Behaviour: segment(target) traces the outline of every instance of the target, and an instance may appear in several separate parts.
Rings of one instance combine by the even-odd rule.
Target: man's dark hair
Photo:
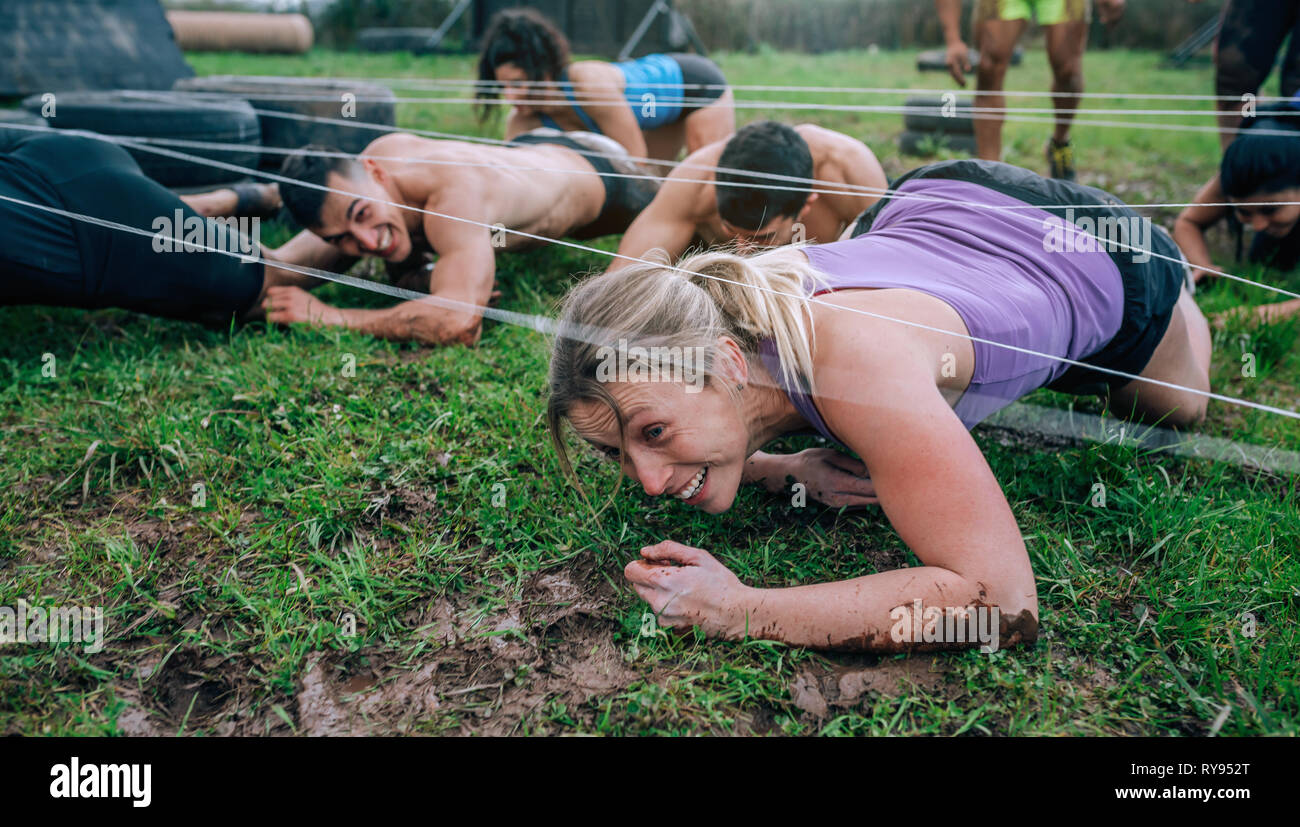
[[[340,154],[324,155],[314,153],[341,153],[339,149],[329,146],[312,144],[305,147],[301,151],[286,156],[280,171],[281,176],[307,184],[327,186],[330,172],[351,178],[355,176],[361,164],[353,157]],[[284,206],[299,225],[310,228],[319,226],[324,203],[330,192],[312,187],[291,184],[281,181],[279,185],[280,195]]]
[[[716,174],[717,205],[721,218],[731,225],[749,231],[758,230],[778,216],[795,217],[806,204],[811,188],[811,184],[778,180],[773,183],[788,189],[772,189],[750,186],[726,186],[730,183],[752,184],[761,183],[772,174],[807,180],[813,177],[814,167],[810,148],[793,127],[773,121],[759,121],[742,127],[727,143],[719,161],[719,167],[757,173],[753,176],[740,173],[720,172]]]
[[[571,61],[570,46],[564,34],[545,16],[530,8],[516,8],[501,11],[493,17],[482,39],[482,48],[478,63],[479,80],[483,82],[476,93],[476,99],[486,101],[500,97],[496,85],[496,68],[509,62],[520,68],[530,81],[557,80]],[[480,107],[480,120],[487,120],[494,106],[484,102]]]
[[[1244,119],[1242,123],[1247,128],[1226,148],[1220,167],[1220,183],[1226,196],[1246,199],[1255,194],[1267,195],[1300,186],[1300,115],[1288,117],[1269,117],[1268,112],[1272,108],[1291,110],[1284,105],[1271,107],[1260,106],[1258,118]],[[1260,134],[1254,130],[1267,130],[1271,132],[1290,132],[1296,134]]]

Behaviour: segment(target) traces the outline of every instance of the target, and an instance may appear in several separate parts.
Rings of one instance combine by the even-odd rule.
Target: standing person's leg
[[[1051,177],[1075,180],[1073,152],[1070,148],[1070,127],[1079,103],[1078,94],[1084,91],[1082,63],[1088,37],[1088,23],[1084,20],[1071,20],[1045,26],[1047,52],[1053,75],[1052,91],[1056,120],[1051,143],[1047,149]]]
[[[1234,130],[1241,120],[1243,104],[1240,98],[1245,94],[1258,94],[1260,87],[1271,70],[1281,44],[1294,23],[1296,0],[1228,0],[1224,8],[1221,29],[1215,45],[1215,94],[1228,98],[1218,101],[1221,146],[1226,149],[1236,136]]]
[[[975,100],[975,108],[1002,110],[1006,105],[1006,98],[1002,93],[1005,77],[1016,44],[1028,24],[1028,10],[1025,6],[1024,16],[1006,20],[1003,15],[1013,15],[1021,12],[1005,9],[1005,4],[996,0],[980,0],[977,6],[973,27],[980,58],[977,70],[977,94]],[[985,160],[1001,160],[1002,151],[1001,142],[1003,118],[1000,112],[978,113],[973,122],[978,157]]]
[[[1292,0],[1290,12],[1291,16],[1290,34],[1286,54],[1280,69],[1280,85],[1282,96],[1294,98],[1300,93],[1300,0]]]

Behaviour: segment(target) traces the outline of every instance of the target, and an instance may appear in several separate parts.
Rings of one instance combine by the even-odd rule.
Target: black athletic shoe
[[[1070,142],[1059,144],[1053,139],[1049,139],[1046,149],[1046,155],[1049,165],[1050,177],[1069,181],[1076,181],[1076,176],[1073,148]]]

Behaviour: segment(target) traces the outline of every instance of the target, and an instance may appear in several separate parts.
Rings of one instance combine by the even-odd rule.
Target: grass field
[[[985,426],[974,431],[1018,518],[1037,574],[1044,636],[1033,648],[887,658],[826,654],[766,642],[722,643],[669,635],[643,623],[643,604],[622,584],[621,567],[642,546],[667,538],[710,550],[750,584],[772,586],[840,579],[916,562],[877,510],[844,514],[746,489],[728,514],[713,518],[624,487],[609,501],[586,502],[565,484],[544,433],[546,341],[526,329],[490,323],[477,349],[421,349],[333,329],[206,329],[121,312],[0,308],[0,604],[105,606],[106,648],[89,655],[78,644],[0,648],[0,732],[30,734],[604,733],[609,734],[1206,734],[1295,734],[1300,727],[1300,566],[1295,557],[1300,518],[1296,479],[1201,460],[1175,461],[1116,444],[1037,444]],[[1134,203],[1187,201],[1218,163],[1214,134],[1084,126],[1076,134],[1082,179]],[[717,59],[734,83],[944,88],[945,78],[915,72],[912,53],[722,54]],[[1212,378],[1217,391],[1295,410],[1300,382],[1294,323],[1219,331]],[[314,52],[304,57],[189,55],[199,73],[471,78],[471,59]],[[554,248],[499,259],[500,307],[547,314],[575,277],[604,265],[603,257]],[[1204,93],[1212,88],[1210,69],[1159,70],[1157,54],[1110,52],[1086,57],[1090,90]],[[896,153],[899,115],[747,109],[740,116],[815,121],[865,139],[893,176],[921,162]],[[1212,402],[1205,433],[1300,450],[1300,422]],[[466,105],[401,105],[401,126],[496,137],[499,126],[479,126]],[[1042,171],[1046,125],[1008,124],[1007,160]],[[1219,284],[1197,294],[1206,311],[1272,300],[1263,292]],[[1013,89],[1047,88],[1046,57],[1033,49],[1008,82]],[[1232,261],[1226,235],[1215,242],[1223,268],[1298,290],[1300,275],[1243,269]],[[615,471],[580,451],[579,471],[590,491],[612,492]],[[770,100],[900,104],[903,98],[771,93]],[[333,284],[323,294],[336,303],[379,306],[383,299]],[[1258,355],[1256,376],[1242,376],[1242,353]],[[1043,391],[1028,401],[1060,406],[1068,400]],[[1167,121],[1211,124],[1212,118],[1185,114]],[[1146,106],[1138,101],[1094,101],[1089,106]],[[1157,107],[1207,109],[1209,104],[1162,102]],[[288,230],[273,226],[265,239],[278,244]],[[1106,487],[1105,507],[1094,506],[1097,482]],[[1174,210],[1152,214],[1169,227]]]

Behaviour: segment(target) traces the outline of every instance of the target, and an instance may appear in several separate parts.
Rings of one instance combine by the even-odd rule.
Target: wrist
[[[755,610],[759,602],[758,594],[761,590],[738,582],[724,595],[723,608],[727,620],[723,635],[728,640],[737,641],[755,637],[760,626],[755,617]]]

